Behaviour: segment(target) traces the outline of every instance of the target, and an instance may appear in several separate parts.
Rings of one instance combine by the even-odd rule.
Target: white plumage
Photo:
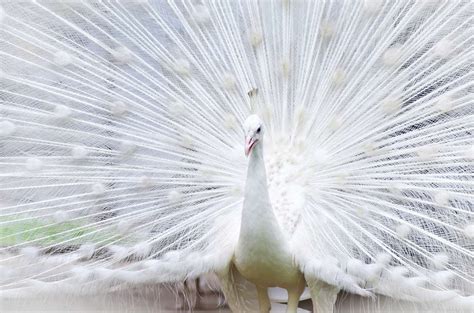
[[[314,308],[330,312],[340,289],[365,296],[375,294],[412,302],[435,302],[460,309],[472,307],[474,290],[473,103],[473,7],[471,1],[170,1],[149,1],[115,2],[4,2],[0,8],[0,246],[2,273],[0,280],[2,297],[15,297],[42,294],[90,294],[152,283],[178,282],[210,272],[217,274],[230,307],[239,312],[254,311],[258,306],[256,287],[240,272],[235,249],[252,247],[251,234],[268,226],[251,214],[246,221],[244,203],[256,203],[259,197],[245,197],[252,176],[246,179],[248,160],[244,155],[244,122],[249,115],[258,114],[265,131],[263,160],[269,203],[279,244],[287,241],[289,255],[311,291]],[[240,230],[250,223],[261,226],[249,230],[246,241],[239,241]]]

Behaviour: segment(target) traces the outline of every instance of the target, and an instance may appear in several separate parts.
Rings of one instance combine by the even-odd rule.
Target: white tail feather
[[[206,273],[228,271],[238,234],[246,169],[241,124],[250,113],[258,113],[266,125],[266,161],[272,205],[289,237],[296,262],[315,286],[319,280],[334,286],[331,297],[340,289],[366,296],[376,293],[411,301],[436,301],[468,307],[473,297],[474,177],[472,35],[473,9],[471,1],[200,1],[149,1],[104,2],[97,1],[2,3],[0,7],[0,231],[1,294],[6,297],[59,292],[76,293],[108,292],[125,286],[180,281]],[[228,276],[223,289],[237,292]]]

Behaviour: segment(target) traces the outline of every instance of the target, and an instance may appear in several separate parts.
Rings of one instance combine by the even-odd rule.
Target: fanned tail
[[[229,265],[238,233],[246,164],[243,154],[241,124],[251,112],[262,117],[267,131],[265,137],[272,204],[292,242],[296,262],[314,284],[324,283],[360,295],[384,294],[393,300],[426,301],[470,307],[474,290],[474,186],[473,51],[473,5],[471,1],[200,1],[144,1],[2,2],[0,9],[0,282],[2,297],[61,292],[74,293],[106,292],[128,286],[181,280],[212,271],[223,271]],[[249,90],[258,90],[258,97],[248,98]],[[229,279],[223,288],[232,288]]]

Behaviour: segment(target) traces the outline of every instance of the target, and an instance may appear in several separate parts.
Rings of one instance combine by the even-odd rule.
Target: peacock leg
[[[299,300],[304,290],[304,284],[292,289],[288,289],[288,300],[287,313],[296,313],[297,311]]]
[[[270,309],[271,309],[271,305],[267,290],[267,288],[263,287],[257,287],[258,298],[259,302],[260,313],[269,313]]]

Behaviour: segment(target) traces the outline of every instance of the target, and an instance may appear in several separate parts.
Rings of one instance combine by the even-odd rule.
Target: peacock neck
[[[247,171],[247,178],[245,192],[249,195],[257,195],[268,194],[267,186],[267,182],[265,166],[263,155],[263,144],[264,143],[260,142],[253,148],[250,155],[249,160]]]
[[[270,206],[269,201],[266,172],[264,160],[263,155],[263,143],[261,142],[253,147],[250,155],[249,160],[247,171],[247,176],[245,188],[244,211],[252,207],[253,210],[257,204],[260,209],[264,203],[265,207]]]
[[[268,191],[266,173],[263,152],[263,143],[259,142],[252,150],[249,159],[245,189],[243,206],[240,238],[242,239],[259,235],[270,227],[273,227],[277,225],[277,221],[270,202]]]

